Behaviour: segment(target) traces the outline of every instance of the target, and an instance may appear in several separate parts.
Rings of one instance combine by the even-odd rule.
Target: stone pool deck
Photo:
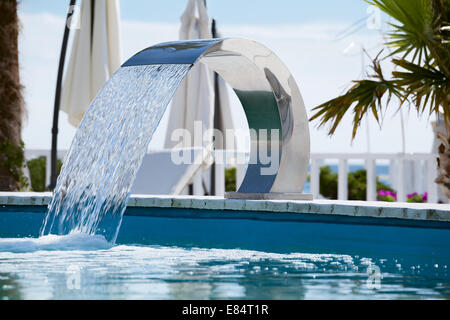
[[[405,219],[424,221],[435,221],[450,222],[450,204],[393,203],[385,202],[353,201],[325,200],[302,201],[298,200],[260,200],[226,199],[222,197],[178,196],[148,195],[131,195],[128,204],[128,208],[164,208],[197,209],[225,211],[239,211],[304,214],[311,214],[341,216]],[[15,206],[47,206],[51,200],[52,193],[10,192],[0,192],[0,206],[8,205]]]

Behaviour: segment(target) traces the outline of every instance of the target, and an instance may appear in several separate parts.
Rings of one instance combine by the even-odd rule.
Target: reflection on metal
[[[228,197],[239,198],[286,198],[311,199],[310,195],[301,195],[306,178],[310,154],[310,141],[307,115],[301,95],[294,79],[286,67],[273,52],[257,42],[248,40],[230,38],[232,39],[217,39],[182,41],[159,44],[148,48],[140,52],[128,60],[123,66],[147,65],[152,64],[190,64],[203,63],[223,77],[235,91],[244,109],[250,129],[254,129],[259,133],[251,137],[251,156],[245,177],[237,193],[228,194]],[[267,149],[269,158],[271,147],[274,143],[278,144],[279,156],[276,171],[269,173],[263,172],[275,164],[265,164],[260,157],[258,150],[262,148]],[[279,139],[271,139],[271,129],[279,130]],[[260,129],[268,129],[268,135],[259,134]]]

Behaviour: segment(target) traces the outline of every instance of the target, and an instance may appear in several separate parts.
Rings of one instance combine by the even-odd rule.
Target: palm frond
[[[392,62],[403,70],[392,72],[393,79],[389,80],[384,79],[377,55],[373,62],[374,74],[367,80],[354,81],[354,85],[343,95],[328,101],[314,108],[315,113],[309,120],[320,119],[319,127],[331,122],[329,134],[332,135],[346,113],[353,110],[353,128],[352,137],[354,138],[363,117],[371,112],[378,121],[383,110],[382,98],[387,96],[385,107],[389,105],[391,99],[394,95],[400,100],[399,109],[406,101],[412,102],[418,112],[423,113],[428,109],[429,114],[435,113],[439,115],[443,114],[449,136],[450,136],[450,45],[444,41],[447,35],[441,27],[450,25],[450,0],[365,0],[369,3],[376,6],[397,21],[391,24],[392,29],[389,34],[388,46],[393,46],[394,50],[388,57],[402,55],[402,58],[393,58]]]
[[[365,0],[369,3],[377,7],[396,20],[396,22],[390,24],[392,30],[387,33],[389,39],[386,44],[394,49],[390,55],[396,55],[400,54],[405,59],[410,56],[412,62],[420,63],[424,60],[433,60],[432,63],[437,65],[441,71],[450,77],[450,46],[441,44],[446,36],[440,28],[448,23],[449,14],[449,0]]]
[[[344,94],[338,97],[328,101],[312,109],[317,112],[310,118],[310,122],[320,117],[321,119],[319,126],[323,126],[327,123],[331,122],[331,127],[329,130],[329,135],[333,134],[344,116],[349,110],[353,110],[353,127],[352,138],[354,138],[361,123],[362,118],[370,111],[379,123],[383,111],[382,98],[387,95],[387,105],[393,95],[401,98],[402,94],[394,81],[386,80],[383,75],[380,63],[376,57],[373,62],[373,69],[374,73],[369,80],[364,80],[354,81],[355,84]]]
[[[378,7],[396,20],[398,22],[390,24],[393,30],[387,35],[392,39],[387,44],[394,47],[393,55],[403,53],[404,57],[413,52],[413,61],[418,57],[424,55],[427,49],[427,45],[429,41],[433,40],[434,34],[433,30],[435,29],[434,24],[431,3],[429,0],[371,0],[369,2]]]
[[[428,106],[430,114],[439,112],[439,106],[444,106],[447,102],[447,97],[450,91],[449,80],[446,75],[436,68],[428,65],[422,66],[412,63],[402,59],[393,59],[394,64],[405,70],[403,71],[393,71],[394,81],[398,86],[403,88],[405,98],[408,98],[412,96],[417,112],[423,113]],[[450,114],[446,114],[444,109],[444,117],[450,117]]]

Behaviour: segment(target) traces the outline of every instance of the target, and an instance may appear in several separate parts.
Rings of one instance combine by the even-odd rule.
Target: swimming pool
[[[365,204],[354,205],[354,213],[344,204],[329,205],[325,202],[302,203],[277,201],[255,201],[194,198],[132,197],[127,208],[116,245],[112,246],[100,237],[80,235],[37,237],[46,209],[44,198],[37,197],[27,203],[15,200],[5,200],[0,208],[0,297],[6,299],[265,299],[450,299],[450,278],[448,272],[450,261],[450,229],[445,206],[427,210],[403,207],[398,210],[386,210],[379,206],[372,210]],[[395,218],[395,214],[410,217],[405,219]],[[302,213],[294,213],[296,205]]]

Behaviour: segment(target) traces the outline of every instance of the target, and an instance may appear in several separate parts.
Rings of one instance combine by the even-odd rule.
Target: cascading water
[[[41,230],[41,235],[78,233],[103,235],[108,241],[115,242],[126,206],[130,190],[149,143],[170,101],[178,86],[191,67],[190,63],[122,67],[104,86],[96,97],[85,115],[68,152]]]

